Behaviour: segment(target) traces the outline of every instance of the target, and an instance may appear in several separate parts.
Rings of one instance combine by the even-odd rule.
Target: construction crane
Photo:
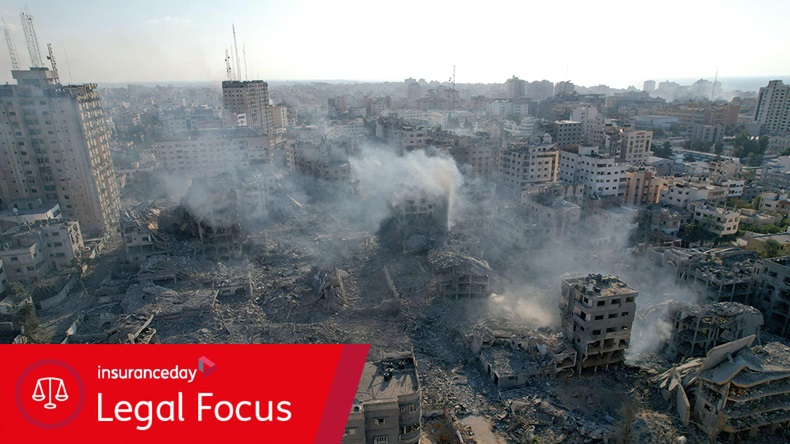
[[[3,20],[4,33],[11,61],[12,69],[15,70],[19,70],[20,68],[19,60],[13,40],[9,30],[6,23],[4,19]]]
[[[52,69],[55,79],[55,83],[59,85],[61,84],[59,78],[56,61],[55,58],[51,43],[47,43],[48,52],[47,59],[50,61]]]
[[[241,82],[241,69],[236,38],[235,25],[236,24],[232,24],[235,54],[237,79]]]
[[[228,49],[226,49],[225,52],[226,75],[228,81],[232,81],[233,80],[231,70],[231,65],[230,60],[231,60]]]
[[[20,15],[23,29],[31,62],[31,67],[43,67],[41,56],[41,52],[39,46],[33,23],[33,19],[29,12],[22,12]]]

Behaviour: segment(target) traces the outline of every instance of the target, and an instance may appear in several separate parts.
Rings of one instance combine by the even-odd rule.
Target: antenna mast
[[[232,25],[233,33],[234,45],[235,55],[236,67],[237,77],[241,82],[241,76],[240,61],[238,53],[238,49],[237,45],[235,27],[235,23],[234,25]]]
[[[228,81],[232,81],[233,80],[231,72],[231,67],[230,60],[231,60],[228,49],[226,49],[225,52],[226,75]]]
[[[246,52],[246,45],[243,44],[243,50],[244,66],[245,80],[249,80],[248,73],[247,65]]]
[[[5,39],[7,44],[13,70],[19,70],[20,68],[19,60],[13,40],[6,23],[4,19],[2,21],[3,23]]]
[[[29,13],[23,12],[20,15],[22,24],[30,57],[32,67],[43,67],[38,41],[33,24],[33,18]]]
[[[53,73],[54,73],[55,79],[56,84],[61,85],[58,73],[57,66],[54,54],[51,43],[48,43],[47,46],[48,50],[48,54],[47,59],[50,61]]]

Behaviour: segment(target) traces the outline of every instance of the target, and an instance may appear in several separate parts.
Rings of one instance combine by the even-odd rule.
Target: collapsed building
[[[213,257],[236,258],[241,257],[243,244],[246,239],[246,233],[241,224],[239,209],[239,196],[234,182],[230,174],[225,173],[216,176],[194,179],[191,186],[182,200],[180,205],[181,215],[181,231],[189,233],[196,237],[200,240],[202,254]]]
[[[421,393],[416,361],[412,352],[384,354],[378,362],[365,362],[361,378],[342,440],[342,444],[389,443],[417,444],[420,440],[421,426]]]
[[[487,262],[470,256],[450,251],[432,251],[429,255],[428,260],[434,271],[438,294],[441,298],[482,298],[490,295],[489,284],[491,269]]]
[[[564,338],[562,334],[553,332],[547,328],[531,331],[524,329],[509,329],[501,325],[496,328],[492,325],[480,324],[473,329],[470,347],[480,361],[486,374],[499,389],[523,387],[533,378],[554,378],[573,375],[576,362],[577,352]]]
[[[133,264],[140,264],[146,261],[150,257],[161,253],[167,249],[167,244],[159,232],[159,217],[161,214],[161,209],[155,208],[150,208],[139,211],[131,211],[125,208],[122,212],[120,221],[121,231],[121,235],[127,261]]]
[[[449,229],[449,195],[435,196],[411,191],[395,198],[391,205],[395,223],[401,237],[404,253],[414,253],[427,250],[431,245],[431,238],[446,233]]]
[[[761,429],[768,428],[773,431],[790,427],[790,347],[775,342],[760,346],[752,346],[756,336],[750,336],[720,345],[709,350],[705,358],[696,358],[677,366],[654,378],[664,399],[674,404],[683,425],[687,426],[692,419],[713,439],[721,435],[725,438],[746,440],[757,435]]]
[[[635,300],[638,295],[637,291],[629,287],[617,277],[592,274],[585,277],[564,279],[561,284],[560,310],[562,319],[562,327],[566,336],[572,340],[573,347],[577,350],[576,368],[579,374],[585,369],[591,368],[595,371],[600,367],[608,368],[609,364],[623,363],[625,350],[629,347],[631,330],[636,308]]]
[[[748,303],[752,290],[752,274],[759,258],[756,252],[744,250],[736,247],[729,247],[712,249],[700,248],[677,248],[655,247],[649,250],[648,254],[658,265],[675,269],[676,282],[687,284],[698,293],[700,297],[710,302],[731,302]]]
[[[668,312],[673,326],[672,335],[668,345],[668,352],[674,359],[702,356],[716,346],[749,336],[757,335],[763,323],[763,315],[753,307],[738,303],[731,303],[721,302],[712,304],[699,305],[676,303],[671,306]]]

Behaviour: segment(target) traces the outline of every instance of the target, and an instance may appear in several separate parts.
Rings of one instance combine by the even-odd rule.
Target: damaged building
[[[548,329],[529,331],[525,329],[509,329],[500,325],[496,326],[481,324],[473,329],[470,347],[478,357],[486,374],[499,389],[508,389],[526,386],[532,378],[554,378],[573,375],[576,363],[577,352],[564,338],[562,334],[555,333]]]
[[[668,354],[676,359],[703,356],[713,347],[752,335],[757,335],[763,323],[763,316],[756,308],[735,302],[721,302],[711,304],[701,305],[678,303],[671,305],[668,314],[673,325],[672,335],[668,345]]]
[[[724,438],[749,441],[764,429],[772,431],[785,430],[790,424],[790,347],[776,342],[752,346],[756,336],[749,336],[711,349],[704,358],[697,358],[677,366],[654,378],[664,399],[674,404],[682,423],[686,426],[693,420],[711,439]]]
[[[159,217],[162,211],[157,208],[149,208],[137,211],[123,210],[120,218],[121,234],[127,261],[133,264],[141,264],[150,257],[161,253],[167,249],[166,243],[159,233]]]
[[[443,298],[482,298],[490,295],[489,284],[491,269],[487,262],[470,256],[448,251],[434,251],[429,254],[428,260],[434,271],[438,295]]]
[[[341,442],[345,444],[375,444],[392,443],[415,444],[420,441],[421,423],[421,393],[416,361],[412,352],[384,354],[378,362],[365,362],[358,388]]]
[[[415,253],[428,249],[432,244],[431,240],[434,236],[446,233],[449,229],[449,196],[434,196],[413,192],[408,193],[395,199],[391,205],[394,216],[395,225],[400,233],[404,253]]]
[[[202,254],[213,257],[226,258],[237,258],[241,256],[243,244],[246,239],[246,233],[241,224],[238,204],[239,200],[237,189],[231,175],[226,173],[215,176],[195,179],[181,202],[181,231],[188,233],[200,240]]]
[[[752,304],[763,312],[766,322],[766,328],[771,332],[785,336],[790,336],[790,256],[776,258],[765,259],[754,269],[754,291],[752,297]]]
[[[564,279],[561,284],[560,308],[562,319],[562,327],[566,337],[571,338],[573,346],[578,352],[576,367],[579,373],[588,368],[597,371],[598,367],[608,368],[610,364],[621,363],[624,359],[624,352],[629,347],[632,324],[635,316],[637,291],[629,287],[617,277],[592,274],[585,277]]]

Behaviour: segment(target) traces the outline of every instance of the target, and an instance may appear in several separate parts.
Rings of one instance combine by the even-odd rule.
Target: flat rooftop
[[[374,363],[372,362],[366,362],[364,366],[357,393],[356,400],[363,403],[367,402],[376,401],[397,400],[399,396],[406,395],[417,392],[419,387],[416,372],[413,361],[409,359],[410,363],[400,369],[397,360],[389,366],[383,362]],[[386,373],[390,373],[392,377],[386,378]]]

